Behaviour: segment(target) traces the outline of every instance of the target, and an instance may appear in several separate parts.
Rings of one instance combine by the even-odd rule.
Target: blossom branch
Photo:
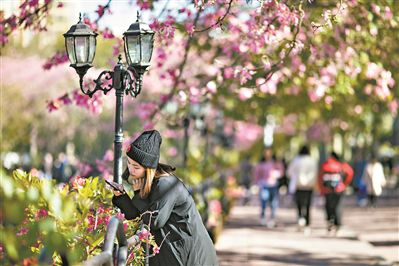
[[[275,63],[271,66],[269,71],[265,72],[266,76],[265,80],[261,83],[257,84],[258,85],[251,88],[255,88],[262,85],[263,85],[269,81],[273,75],[275,73],[279,70],[280,66],[284,64],[295,47],[297,43],[297,37],[300,31],[303,20],[304,14],[304,12],[302,8],[303,0],[301,0],[300,5],[299,3],[300,18],[294,34],[293,38],[289,43],[289,48],[283,59],[282,59]]]
[[[191,46],[193,39],[193,35],[189,35],[188,39],[185,46],[185,51],[183,59],[181,63],[180,64],[178,71],[178,75],[174,80],[171,91],[169,93],[164,101],[160,103],[159,108],[154,110],[149,117],[153,119],[156,114],[165,107],[167,102],[172,99],[172,98],[175,94],[182,75],[183,73],[184,68],[186,64],[188,56]],[[199,10],[197,13],[193,23],[194,27],[195,27],[198,22],[202,9],[203,8],[199,8]]]
[[[220,25],[230,12],[230,10],[232,6],[233,0],[230,0],[228,6],[228,7],[224,15],[218,18],[216,22],[210,26],[203,29],[198,30],[194,30],[194,33],[197,33],[204,32],[213,28],[217,26],[218,25]]]
[[[38,5],[38,2],[32,2],[26,0],[19,6],[20,12],[19,16],[19,20],[15,14],[13,14],[9,17],[0,21],[0,42],[3,47],[8,41],[8,36],[18,28],[22,28],[26,29],[30,28],[39,29],[39,31],[45,30],[45,27],[42,27],[40,24],[47,13],[48,13],[52,0],[46,0],[44,4],[41,6]]]
[[[112,1],[113,0],[108,0],[107,4],[103,6],[99,6],[99,8],[96,12],[98,13],[98,17],[95,21],[94,23],[97,24],[98,24],[98,23],[104,15],[106,13],[104,12],[110,9],[110,5]]]
[[[166,2],[160,13],[159,13],[157,17],[158,17],[158,18],[162,16],[165,11],[167,10],[167,6],[169,5],[170,0],[166,1]]]
[[[330,10],[325,11],[323,14],[324,19],[325,21],[323,24],[317,23],[312,22],[311,24],[313,32],[316,32],[318,29],[323,28],[327,26],[332,26],[333,21],[335,23],[337,19],[337,16],[342,12],[343,8],[342,9],[343,1],[344,0],[340,0],[338,8],[338,10],[333,14],[332,15]]]

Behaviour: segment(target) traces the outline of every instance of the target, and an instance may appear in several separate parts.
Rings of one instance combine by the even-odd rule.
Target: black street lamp
[[[87,25],[83,23],[79,15],[79,22],[71,27],[64,35],[66,48],[71,67],[75,69],[80,79],[80,88],[82,93],[91,97],[98,91],[102,91],[106,95],[110,90],[115,89],[116,99],[115,131],[114,150],[114,181],[121,184],[122,166],[123,119],[123,94],[129,94],[134,98],[140,93],[142,85],[142,77],[147,68],[149,67],[153,49],[154,33],[147,24],[140,21],[139,11],[137,14],[137,21],[130,25],[129,29],[124,33],[125,56],[127,61],[127,65],[123,64],[121,55],[118,56],[118,62],[113,71],[109,70],[103,71],[94,81],[95,85],[94,89],[85,89],[83,86],[83,78],[92,64],[95,54],[97,33],[93,32]],[[112,80],[112,84],[105,85],[101,79]]]

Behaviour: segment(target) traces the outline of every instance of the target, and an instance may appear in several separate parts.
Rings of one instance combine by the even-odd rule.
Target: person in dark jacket
[[[331,155],[322,165],[319,173],[318,180],[320,191],[325,197],[325,207],[327,216],[328,224],[328,231],[332,231],[334,228],[336,233],[341,225],[342,215],[342,199],[343,193],[346,188],[351,182],[353,175],[353,170],[349,164],[340,161],[339,156],[334,152],[332,152]]]
[[[185,266],[209,266],[218,265],[215,248],[204,226],[194,201],[188,190],[181,180],[172,174],[174,167],[159,163],[160,149],[162,138],[157,130],[144,131],[136,140],[131,143],[127,151],[128,168],[123,177],[128,183],[132,185],[135,192],[132,200],[126,193],[114,191],[113,204],[120,208],[126,219],[134,219],[143,214],[142,218],[146,224],[150,224],[150,228],[158,245],[164,240],[159,253],[150,259],[150,265]]]

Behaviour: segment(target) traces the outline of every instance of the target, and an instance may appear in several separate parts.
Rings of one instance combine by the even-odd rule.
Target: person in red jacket
[[[344,191],[351,181],[353,176],[353,170],[346,162],[341,162],[338,155],[333,151],[330,156],[322,165],[319,173],[318,180],[319,187],[320,191],[325,197],[325,207],[327,216],[328,226],[328,231],[330,231],[335,227],[336,232],[341,225],[342,207],[342,196]]]

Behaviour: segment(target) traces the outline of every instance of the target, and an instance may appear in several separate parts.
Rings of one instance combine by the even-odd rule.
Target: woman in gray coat
[[[216,254],[213,244],[203,224],[192,197],[183,183],[172,174],[173,168],[167,165],[159,164],[159,152],[162,139],[158,131],[154,130],[144,132],[130,145],[127,151],[128,163],[128,168],[123,177],[128,183],[132,185],[135,192],[132,200],[125,192],[114,191],[113,204],[120,208],[125,215],[126,219],[134,219],[147,211],[152,213],[143,215],[143,219],[146,224],[150,224],[150,228],[158,245],[165,239],[158,254],[150,258],[150,265],[186,266],[209,266],[218,265]]]

